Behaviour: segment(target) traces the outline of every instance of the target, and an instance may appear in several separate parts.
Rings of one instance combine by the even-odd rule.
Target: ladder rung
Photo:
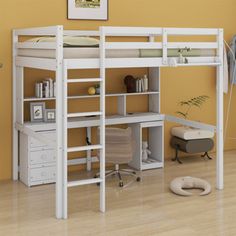
[[[70,83],[77,83],[92,82],[100,82],[103,80],[100,78],[84,78],[82,79],[68,79],[67,82]]]
[[[101,149],[102,147],[102,145],[89,145],[85,146],[73,147],[71,147],[67,149],[69,153],[72,152],[86,151],[90,150],[94,150]]]
[[[81,112],[79,113],[70,113],[68,114],[68,118],[79,117],[93,116],[97,116],[102,114],[102,112]]]
[[[84,185],[90,184],[101,183],[102,181],[102,179],[100,178],[94,178],[92,179],[81,180],[75,181],[69,181],[67,185],[68,187],[72,187]]]

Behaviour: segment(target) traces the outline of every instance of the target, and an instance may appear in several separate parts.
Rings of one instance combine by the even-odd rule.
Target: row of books
[[[148,90],[148,79],[146,75],[142,78],[140,78],[136,79],[136,92],[147,92]]]
[[[46,79],[41,82],[37,82],[35,85],[35,97],[38,98],[45,98],[56,97],[56,82],[52,80],[54,79],[49,78],[47,79]]]

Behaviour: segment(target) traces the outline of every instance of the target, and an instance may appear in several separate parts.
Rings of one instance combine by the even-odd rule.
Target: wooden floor
[[[54,215],[55,200],[54,191],[55,185],[50,185],[31,188],[28,188],[19,182],[0,182],[0,235],[9,236],[15,235],[20,236],[48,236],[46,235],[55,236],[68,235],[72,236],[91,235],[101,236],[108,235],[143,235],[147,236],[152,235],[167,236],[186,235],[191,236],[196,235],[213,236],[222,235],[236,235],[236,151],[225,153],[225,191],[219,191],[215,190],[215,161],[205,161],[201,158],[197,157],[183,158],[184,164],[180,165],[175,163],[167,162],[165,168],[157,170],[147,171],[142,174],[143,181],[140,183],[135,183],[125,189],[121,189],[117,186],[118,182],[114,179],[108,181],[107,186],[107,211],[104,215],[98,211],[98,195],[99,191],[97,186],[87,186],[72,188],[69,192],[69,220],[55,220]],[[170,182],[174,177],[187,175],[204,178],[210,182],[213,187],[213,191],[210,195],[203,197],[196,196],[190,197],[180,197],[170,193],[168,186]]]

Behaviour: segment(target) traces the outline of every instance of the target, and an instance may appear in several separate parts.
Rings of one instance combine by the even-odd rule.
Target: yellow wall
[[[7,179],[11,177],[11,114],[12,92],[11,88],[12,84],[11,79],[11,29],[16,28],[55,25],[61,24],[68,29],[97,29],[99,25],[130,26],[193,27],[221,27],[225,29],[225,37],[228,41],[236,31],[235,0],[200,0],[196,1],[182,0],[177,1],[137,0],[110,0],[109,7],[109,21],[72,21],[66,19],[66,0],[43,0],[39,1],[25,0],[17,0],[5,1],[1,0],[0,13],[0,62],[4,62],[4,68],[0,70],[0,77],[1,81],[0,94],[0,179]],[[162,93],[162,112],[172,114],[178,109],[176,106],[177,102],[183,99],[203,94],[208,94],[211,98],[201,111],[194,111],[191,118],[211,123],[215,123],[215,74],[213,70],[209,69],[182,69],[163,69],[161,89]],[[168,144],[169,136],[169,123],[166,127],[166,143],[165,145],[166,157],[170,157],[173,153]],[[230,119],[230,130],[229,135],[233,136],[236,132],[235,116]],[[234,141],[227,142],[226,148],[231,149],[235,147]],[[235,113],[234,108],[232,108],[232,113]],[[233,103],[235,98],[233,95]]]

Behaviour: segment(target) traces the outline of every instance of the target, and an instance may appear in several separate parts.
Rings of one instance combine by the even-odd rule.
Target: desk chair
[[[130,169],[120,169],[120,165],[123,164],[127,164],[132,160],[135,146],[134,142],[132,140],[132,133],[131,128],[124,129],[116,128],[106,128],[105,132],[105,157],[106,163],[109,163],[114,164],[114,169],[109,171],[106,171],[106,173],[105,177],[114,176],[114,175],[118,177],[119,181],[119,186],[121,187],[125,186],[124,185],[122,177],[122,174],[129,175],[133,176],[136,180],[137,182],[141,181],[141,178],[137,175],[135,171]],[[95,177],[99,177],[99,174],[96,174]],[[99,128],[98,130],[98,138],[99,136]]]

